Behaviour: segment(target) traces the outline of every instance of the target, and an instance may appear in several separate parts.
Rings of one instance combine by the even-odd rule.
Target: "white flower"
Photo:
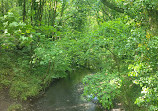
[[[4,32],[5,34],[8,33],[8,29],[5,29]]]

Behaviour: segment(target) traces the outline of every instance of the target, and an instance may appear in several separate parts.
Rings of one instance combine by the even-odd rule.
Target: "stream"
[[[82,97],[83,90],[83,86],[81,83],[82,80],[85,75],[90,74],[90,71],[86,70],[79,70],[75,71],[71,74],[70,73],[70,77],[64,78],[54,82],[49,88],[44,95],[40,98],[34,101],[31,106],[32,111],[104,111],[99,106],[91,102],[86,101],[86,99]]]

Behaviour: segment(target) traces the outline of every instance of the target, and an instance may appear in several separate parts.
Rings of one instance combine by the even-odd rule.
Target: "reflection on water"
[[[81,83],[80,83],[83,77],[88,74],[91,73],[86,70],[83,71],[79,70],[81,71],[77,71],[71,74],[69,78],[60,79],[60,80],[50,86],[50,87],[43,97],[37,100],[33,105],[33,107],[34,111],[103,111],[100,109],[94,104],[90,102],[88,102],[83,99],[82,98],[81,93],[82,95],[83,87]]]

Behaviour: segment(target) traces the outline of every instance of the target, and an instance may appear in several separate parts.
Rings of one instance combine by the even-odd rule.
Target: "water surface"
[[[71,76],[63,79],[61,79],[53,83],[46,92],[43,97],[40,98],[33,103],[33,108],[31,108],[35,111],[102,111],[102,109],[98,107],[98,106],[91,102],[85,101],[87,100],[82,97],[83,90],[83,86],[81,83],[82,80],[85,75],[90,74],[91,74],[91,72],[87,70],[78,70],[69,75]]]

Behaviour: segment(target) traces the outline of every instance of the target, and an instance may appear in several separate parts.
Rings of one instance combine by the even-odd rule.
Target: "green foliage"
[[[23,55],[21,56],[17,55],[15,56],[11,54],[13,53],[4,53],[6,54],[1,54],[1,62],[2,64],[0,66],[2,69],[0,72],[0,86],[4,87],[2,88],[4,89],[8,89],[11,96],[12,97],[21,100],[27,100],[28,97],[32,97],[37,95],[37,93],[38,95],[41,89],[42,91],[42,87],[40,86],[41,82],[40,77],[38,77],[34,75],[29,74],[28,67],[28,62],[30,61],[22,59],[22,57],[26,57],[26,54],[25,56]],[[18,56],[18,60],[14,59]]]
[[[128,111],[141,110],[157,111],[158,107],[157,90],[158,70],[157,66],[158,56],[158,39],[157,28],[158,24],[157,20],[158,4],[158,0],[110,0],[102,0],[102,5],[100,1],[94,0],[73,0],[68,1],[66,0],[42,1],[44,0],[36,1],[24,1],[4,0],[0,2],[0,8],[2,13],[0,19],[0,65],[0,89],[8,89],[11,96],[23,100],[27,100],[28,97],[32,97],[38,95],[41,90],[48,86],[52,79],[64,77],[68,75],[66,72],[70,72],[73,68],[78,68],[82,67],[96,70],[101,73],[86,76],[83,82],[85,86],[84,91],[84,96],[91,95],[93,97],[97,96],[103,107],[110,109],[113,105],[114,99],[118,99]]]
[[[157,105],[158,101],[157,96],[157,88],[158,90],[157,83],[158,85],[157,81],[158,79],[157,72],[152,73],[152,68],[150,68],[150,66],[146,64],[143,65],[141,62],[140,64],[136,64],[138,65],[132,67],[130,74],[130,76],[135,77],[136,75],[136,78],[133,78],[133,83],[136,84],[140,85],[142,89],[141,94],[141,96],[140,97],[136,99],[135,104],[137,104],[139,106],[148,106],[149,110],[152,111],[156,111],[157,109]],[[133,72],[136,73],[138,74],[133,74]]]
[[[153,37],[149,32],[144,32],[146,31],[142,28],[137,27],[137,24],[134,23],[134,21],[130,21],[124,22],[128,19],[124,18],[123,20],[119,19],[115,21],[110,21],[105,23],[100,26],[99,31],[94,33],[95,36],[97,36],[97,44],[105,50],[98,50],[98,55],[103,52],[107,54],[104,55],[103,53],[100,57],[104,56],[109,58],[104,58],[100,60],[104,61],[101,66],[102,66],[104,70],[107,70],[111,72],[118,72],[119,74],[118,76],[122,82],[120,89],[116,90],[119,91],[125,96],[123,97],[117,95],[118,97],[124,105],[124,107],[131,111],[139,109],[138,107],[139,105],[140,109],[145,106],[147,105],[146,110],[148,106],[150,110],[156,110],[157,102],[157,81],[157,74],[156,70],[158,69],[154,66],[156,66],[157,56],[156,57],[157,45],[154,43],[157,43],[157,37]],[[98,79],[103,77],[98,76],[98,78],[94,75],[89,78],[91,79],[84,79],[88,81],[87,87],[86,85],[85,90],[85,95],[91,95],[99,97],[97,93],[101,93],[101,94],[106,96],[106,94],[102,91],[101,90],[97,91],[100,82]],[[101,102],[105,108],[109,107],[111,105],[104,105],[106,100],[105,98],[101,98],[100,104]],[[141,93],[141,89],[143,90],[144,88],[149,89],[149,93]],[[108,94],[110,95],[112,99],[117,98],[110,93]],[[113,80],[113,76],[116,74],[112,74],[109,78],[112,78],[109,80]],[[102,88],[105,89],[106,91],[107,86],[106,86]],[[105,83],[110,87],[111,87],[107,82]],[[103,82],[107,79],[103,79],[102,82]],[[136,65],[131,65],[131,64],[135,64]],[[135,105],[136,103],[138,106]],[[112,104],[112,102],[109,103]],[[149,82],[152,81],[154,82]]]
[[[22,111],[22,105],[20,104],[14,104],[10,105],[7,111]]]
[[[154,43],[157,43],[157,37],[155,36],[151,36],[150,33],[147,33],[146,36],[146,41],[140,46],[139,47],[141,54],[142,55],[138,56],[137,57],[134,64],[129,66],[130,71],[128,75],[133,77],[133,83],[140,85],[142,89],[140,97],[136,99],[135,103],[139,105],[140,106],[146,106],[150,109],[149,110],[153,111],[157,110],[158,101],[157,96],[157,91],[158,85],[157,81],[158,79],[157,74],[157,70],[156,66],[157,62],[156,62],[158,58],[157,57],[157,45]]]
[[[8,12],[8,14],[3,16],[3,17],[0,18],[1,22],[1,27],[4,31],[4,32],[0,38],[1,46],[1,47],[6,48],[12,48],[17,47],[21,48],[25,46],[28,46],[32,41],[32,33],[31,35],[32,30],[30,30],[31,28],[29,26],[22,22],[19,22],[17,18],[16,20],[16,16],[11,12]]]
[[[40,87],[41,82],[40,78],[34,75],[35,76],[31,76],[31,75],[26,73],[25,71],[26,69],[24,71],[24,67],[22,70],[19,70],[19,68],[15,70],[18,70],[13,73],[15,73],[14,77],[11,82],[9,93],[10,93],[11,97],[16,98],[23,100],[27,100],[28,97],[33,97],[39,94],[39,93],[42,88],[41,85]]]
[[[99,102],[100,103],[101,103],[103,107],[109,109],[113,107],[114,99],[120,94],[120,90],[119,89],[121,85],[121,81],[118,77],[117,74],[111,74],[107,73],[103,72],[105,73],[95,74],[91,74],[87,76],[83,79],[84,89],[84,93],[83,95],[85,96],[92,95],[92,98],[87,98],[90,100],[95,97],[97,97]]]
[[[71,70],[70,65],[70,58],[68,56],[67,52],[59,48],[59,46],[55,43],[49,41],[45,41],[45,43],[43,40],[43,44],[39,44],[38,48],[35,49],[34,60],[33,58],[33,62],[36,66],[38,64],[42,66],[44,65],[48,65],[48,67],[51,72],[50,72],[51,74],[50,79],[53,78],[61,77],[65,77],[66,76],[66,72],[64,71],[69,71]],[[61,74],[63,75],[60,75]]]

